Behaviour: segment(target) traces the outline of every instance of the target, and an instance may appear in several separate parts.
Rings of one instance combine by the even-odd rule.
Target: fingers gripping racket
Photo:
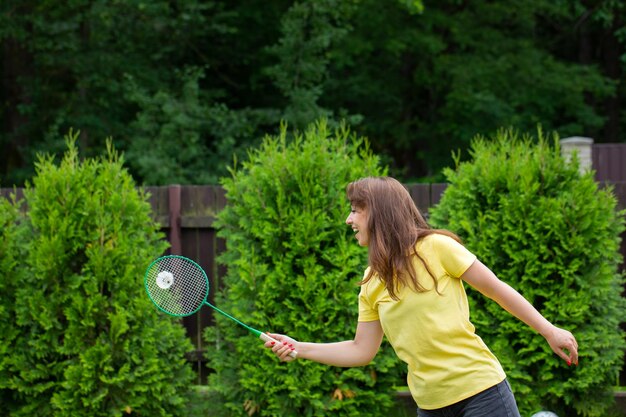
[[[247,329],[265,342],[270,341],[279,342],[262,332],[247,325],[207,302],[209,291],[209,280],[204,270],[195,262],[185,257],[176,255],[167,255],[154,260],[147,269],[144,279],[145,289],[151,301],[162,311],[172,316],[183,317],[196,313],[203,305],[207,305],[219,313]],[[292,351],[289,355],[295,358],[298,352]]]

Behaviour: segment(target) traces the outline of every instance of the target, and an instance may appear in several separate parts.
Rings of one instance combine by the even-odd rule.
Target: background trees
[[[487,134],[505,125],[532,131],[538,123],[562,136],[587,135],[598,141],[624,141],[623,103],[626,92],[623,79],[626,4],[615,0],[590,5],[581,1],[426,1],[420,14],[420,3],[409,1],[284,0],[235,2],[209,1],[80,1],[65,3],[27,0],[3,2],[0,11],[0,41],[2,45],[2,109],[0,179],[3,186],[20,185],[32,174],[35,153],[63,150],[62,136],[71,127],[81,130],[80,144],[87,156],[102,153],[105,138],[111,136],[118,150],[128,151],[127,162],[137,181],[151,184],[216,182],[233,158],[258,142],[265,133],[277,133],[280,120],[287,120],[292,128],[302,128],[322,115],[335,122],[344,119],[360,134],[369,137],[373,150],[382,155],[395,175],[408,180],[436,175],[451,162],[450,150],[465,149],[474,134]]]

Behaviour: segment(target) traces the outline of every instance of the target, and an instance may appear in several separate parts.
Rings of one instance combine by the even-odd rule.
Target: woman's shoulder
[[[451,276],[458,277],[475,261],[476,256],[471,252],[461,243],[451,235],[434,231],[423,238],[422,246],[417,248],[421,255],[431,260],[438,261],[442,266]]]
[[[444,231],[434,231],[423,237],[420,241],[424,244],[432,246],[448,246],[452,245],[453,246],[460,245],[459,241],[455,239]]]

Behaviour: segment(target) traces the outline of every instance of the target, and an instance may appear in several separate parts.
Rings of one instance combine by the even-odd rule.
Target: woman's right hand
[[[295,360],[295,357],[289,355],[293,352],[297,352],[297,348],[298,342],[295,340],[285,335],[272,333],[267,332],[267,335],[276,340],[276,342],[270,341],[265,342],[264,346],[271,349],[274,353],[281,361],[288,362]]]

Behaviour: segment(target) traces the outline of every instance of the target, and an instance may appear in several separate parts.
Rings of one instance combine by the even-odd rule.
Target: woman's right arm
[[[383,334],[380,320],[367,322],[359,322],[356,329],[354,340],[331,343],[315,343],[299,342],[285,335],[267,333],[279,343],[266,342],[264,347],[271,348],[278,358],[287,362],[294,360],[289,354],[294,349],[297,353],[297,357],[337,367],[354,367],[367,365],[375,356],[382,342]]]

